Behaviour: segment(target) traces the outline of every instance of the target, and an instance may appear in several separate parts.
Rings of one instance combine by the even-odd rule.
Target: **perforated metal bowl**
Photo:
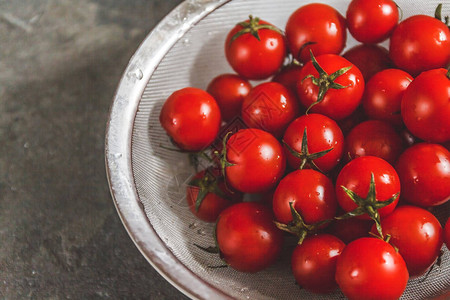
[[[255,274],[240,273],[228,268],[209,268],[222,264],[218,256],[205,253],[195,247],[194,243],[206,246],[214,245],[212,234],[212,225],[196,220],[187,208],[184,197],[185,183],[193,173],[186,155],[166,150],[160,146],[172,147],[158,120],[160,110],[164,101],[173,91],[190,85],[205,89],[209,81],[218,74],[232,71],[226,62],[223,49],[224,38],[232,26],[252,14],[283,28],[289,16],[294,10],[311,1],[297,0],[193,0],[183,2],[166,17],[146,38],[131,60],[122,77],[111,107],[106,136],[106,165],[112,195],[119,214],[131,238],[145,257],[159,273],[189,297],[201,299],[339,299],[345,297],[339,292],[329,295],[313,295],[296,286],[290,270],[289,262],[291,253],[287,246],[280,261],[268,270]],[[422,299],[439,296],[447,298],[450,285],[450,256],[446,247],[440,268],[434,268],[424,283],[422,277],[410,281],[402,299]],[[395,0],[403,8],[404,18],[418,12],[432,15],[439,1]],[[344,15],[349,0],[329,0],[324,2],[336,8]],[[349,37],[347,49],[357,43]],[[448,208],[443,213],[448,216]]]

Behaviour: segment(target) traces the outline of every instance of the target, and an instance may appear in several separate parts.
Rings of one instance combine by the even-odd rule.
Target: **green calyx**
[[[203,201],[208,194],[212,193],[222,198],[226,199],[226,196],[223,190],[219,187],[218,183],[222,179],[215,176],[207,169],[203,177],[193,179],[189,184],[191,186],[196,187],[199,189],[195,203],[195,210],[198,211]]]
[[[310,154],[308,148],[307,131],[306,126],[303,133],[301,148],[301,150],[302,151],[298,152],[289,146],[283,139],[283,143],[291,154],[301,160],[301,165],[300,163],[299,169],[303,169],[307,166],[308,166],[312,169],[320,172],[323,173],[314,161],[314,160],[323,156],[333,150],[333,148],[332,148],[322,151]]]
[[[336,219],[345,219],[353,217],[362,215],[367,213],[371,219],[375,222],[378,234],[383,240],[383,235],[381,226],[380,217],[378,210],[393,203],[399,195],[399,193],[397,193],[392,197],[385,201],[377,201],[376,196],[374,175],[375,174],[371,173],[371,177],[368,194],[366,198],[361,197],[351,190],[341,185],[341,187],[345,192],[355,203],[358,207],[352,211],[348,212],[343,215],[336,217]]]
[[[446,17],[442,18],[442,3],[440,3],[436,8],[434,17],[439,20],[442,21],[450,30],[450,21],[449,16],[444,16]]]
[[[267,29],[272,30],[282,35],[283,35],[283,33],[280,29],[275,26],[268,24],[262,24],[260,23],[260,19],[258,17],[254,17],[251,15],[249,15],[249,20],[247,21],[242,22],[238,23],[242,28],[242,29],[238,31],[235,35],[233,35],[230,41],[231,42],[232,42],[242,35],[249,33],[253,36],[259,41],[260,41],[259,30],[263,29]]]
[[[318,93],[317,100],[309,106],[307,110],[306,109],[306,114],[308,114],[309,110],[315,105],[321,102],[325,96],[329,89],[342,89],[350,87],[348,86],[344,86],[340,84],[335,82],[337,78],[345,73],[352,68],[352,65],[340,69],[329,75],[319,64],[310,49],[311,60],[314,67],[317,71],[319,73],[319,77],[315,77],[311,74],[302,79],[302,82],[310,77],[313,84],[319,87],[319,91]]]
[[[306,224],[303,219],[301,215],[297,212],[294,206],[293,202],[289,202],[291,212],[293,219],[289,224],[285,224],[278,222],[274,222],[277,227],[281,230],[285,231],[291,234],[295,235],[299,238],[298,243],[299,245],[302,244],[307,235],[311,233],[317,232],[319,228],[333,220],[326,220],[322,221],[312,224]]]

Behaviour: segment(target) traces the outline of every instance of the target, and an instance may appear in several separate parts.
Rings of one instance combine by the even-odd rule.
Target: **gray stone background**
[[[105,174],[104,157],[104,137],[108,110],[116,87],[129,59],[145,36],[180,0],[0,0],[0,299],[181,299],[185,297],[161,277],[147,262],[134,245],[121,224],[112,202]]]

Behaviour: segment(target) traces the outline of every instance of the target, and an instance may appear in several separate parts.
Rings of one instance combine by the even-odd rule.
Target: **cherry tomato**
[[[411,133],[424,140],[435,143],[444,143],[450,140],[450,71],[443,69],[437,69],[424,72],[415,78],[408,87],[404,93],[401,105],[401,115],[404,123]]]
[[[435,216],[425,209],[413,206],[406,205],[399,207],[381,221],[381,225],[384,235],[390,234],[390,242],[393,246],[397,247],[407,266],[410,277],[418,276],[424,274],[435,261],[438,257],[443,243],[443,231],[439,222]],[[376,234],[376,228],[372,228],[372,232]]]
[[[255,193],[267,191],[274,187],[285,173],[286,161],[282,146],[275,137],[269,133],[259,129],[242,129],[230,136],[226,144],[226,160],[225,169],[226,179],[231,186],[239,191],[246,193]]]
[[[189,184],[186,189],[186,198],[190,211],[198,218],[206,222],[215,222],[218,216],[224,209],[237,202],[242,200],[242,194],[238,192],[231,192],[225,185],[224,179],[220,176],[220,172],[215,169],[207,169],[199,172],[195,175]]]
[[[398,173],[401,182],[403,198],[410,203],[423,207],[427,207],[439,205],[447,202],[450,198],[450,152],[445,148],[438,144],[424,143],[420,143],[407,148],[399,157],[395,167]]]
[[[389,53],[388,50],[379,45],[371,44],[359,44],[346,51],[342,56],[358,67],[363,75],[366,82],[375,74],[385,69],[393,67],[393,63],[389,57]]]
[[[346,14],[347,24],[349,31],[356,40],[363,43],[378,43],[387,39],[393,31],[399,20],[399,13],[395,2],[391,0],[352,0],[349,5]]]
[[[404,92],[413,79],[408,73],[398,69],[387,69],[375,74],[366,84],[362,102],[365,113],[369,118],[386,121],[397,127],[401,127],[403,123],[401,115],[401,103]]]
[[[345,46],[346,40],[346,27],[344,17],[335,9],[329,5],[317,3],[312,3],[299,8],[291,14],[287,22],[285,32],[287,41],[290,51],[295,58],[304,63],[310,60],[310,49],[315,55],[328,54],[339,54]]]
[[[340,127],[345,137],[346,136],[347,136],[350,131],[357,125],[367,120],[367,117],[364,112],[362,105],[359,105],[351,115],[343,119],[337,121],[338,126]]]
[[[289,164],[292,168],[297,169],[306,161],[307,168],[309,164],[314,163],[317,168],[326,174],[339,163],[343,152],[344,142],[344,138],[341,130],[334,120],[320,114],[309,114],[301,116],[293,121],[286,130],[284,134],[283,140],[287,159]],[[307,153],[303,153],[302,149],[305,129],[307,137]],[[332,150],[318,158],[314,158],[314,154],[325,151]],[[294,156],[291,152],[292,150],[302,157]]]
[[[341,240],[346,244],[347,244],[356,239],[364,237],[368,237],[372,227],[373,223],[371,220],[363,220],[355,218],[349,218],[347,219],[337,220],[329,226],[326,229],[328,233],[333,235],[337,237]]]
[[[347,136],[345,142],[345,157],[348,157],[352,159],[362,156],[376,156],[385,160],[391,164],[394,164],[405,148],[404,142],[402,138],[390,124],[379,120],[368,120],[356,125]]]
[[[240,114],[242,103],[252,88],[251,84],[244,78],[235,74],[221,74],[213,79],[208,85],[207,90],[215,99],[220,108],[223,121],[229,121]]]
[[[290,173],[283,178],[278,185],[275,191],[273,199],[273,210],[276,220],[284,224],[290,223],[293,219],[290,206],[290,202],[294,208],[301,216],[306,224],[312,224],[333,218],[335,216],[337,205],[334,188],[332,181],[323,174],[317,171],[308,169],[294,171]]]
[[[341,290],[348,299],[375,299],[392,300],[400,298],[406,287],[409,277],[406,265],[400,254],[388,243],[378,238],[365,237],[356,240],[350,243],[346,246],[337,260],[336,269],[336,280]]]
[[[276,73],[281,68],[287,53],[287,49],[284,37],[280,30],[271,24],[257,18],[250,17],[250,19],[244,22],[238,24],[228,33],[225,44],[225,51],[226,59],[234,70],[240,75],[248,79],[265,79]],[[252,31],[257,32],[257,37],[250,32]]]
[[[445,224],[444,231],[445,237],[444,235],[445,239],[445,243],[448,249],[450,250],[450,218],[448,218]]]
[[[434,17],[423,15],[414,15],[404,20],[396,27],[391,36],[389,50],[391,59],[397,67],[404,70],[413,76],[416,76],[424,71],[433,69],[446,67],[450,60],[450,32],[448,27],[442,22]]]
[[[272,213],[268,207],[262,204],[254,202],[243,202],[231,206],[223,211],[219,216],[216,224],[215,233],[217,243],[222,259],[235,270],[252,273],[260,271],[273,264],[279,256],[282,247],[283,237],[282,232],[274,225]]]
[[[160,122],[162,126],[177,146],[186,151],[198,151],[203,150],[209,146],[215,139],[218,134],[220,128],[221,118],[220,110],[215,100],[209,93],[197,88],[187,87],[176,91],[169,96],[165,102],[160,113]]]
[[[321,101],[310,108],[310,112],[319,113],[323,114],[335,120],[339,120],[351,115],[360,104],[364,89],[364,80],[362,75],[358,68],[343,57],[332,54],[326,54],[316,57],[317,62],[326,74],[319,75],[318,71],[312,62],[308,62],[303,68],[297,86],[297,94],[301,103],[307,108],[317,101]],[[318,99],[320,87],[313,82],[319,79],[321,82],[328,81],[331,86],[325,93],[322,100]],[[333,80],[331,74],[339,70],[343,70],[343,68],[351,68],[344,73]],[[333,88],[332,81],[336,84],[340,84],[342,88],[338,89]],[[314,80],[311,75],[315,78]]]
[[[248,127],[253,128],[258,128],[266,131],[278,138],[282,136],[289,123],[296,118],[299,113],[299,108],[298,101],[293,93],[281,84],[276,82],[264,82],[254,87],[245,98],[242,104],[242,111],[241,113],[243,120]]]
[[[394,168],[387,162],[380,158],[372,156],[361,156],[351,161],[343,167],[336,180],[336,197],[339,204],[345,212],[350,212],[355,210],[358,206],[345,191],[342,187],[344,187],[362,198],[375,197],[375,202],[383,202],[395,197],[394,201],[390,204],[378,210],[378,214],[382,217],[391,213],[395,208],[398,202],[400,190],[400,180]],[[369,188],[371,184],[371,174],[373,174],[375,189],[374,195],[369,194]],[[365,213],[356,218],[369,219],[369,215]]]
[[[291,259],[291,263],[292,271],[297,282],[304,289],[317,293],[327,293],[331,292],[337,288],[337,284],[335,280],[336,265],[337,259],[346,245],[338,238],[328,234],[321,234],[306,238],[301,245],[297,245],[293,252]]]
[[[299,79],[300,74],[302,67],[302,66],[294,64],[290,64],[290,65],[283,67],[272,79],[272,81],[277,82],[281,84],[290,90],[296,97],[296,86]]]

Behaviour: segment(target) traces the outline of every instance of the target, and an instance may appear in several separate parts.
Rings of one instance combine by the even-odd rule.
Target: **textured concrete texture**
[[[108,111],[115,89],[128,60],[144,37],[160,19],[182,1],[178,0],[13,0],[0,0],[0,299],[181,299],[185,297],[161,277],[148,263],[135,247],[119,220],[109,193],[104,166],[104,136]]]

